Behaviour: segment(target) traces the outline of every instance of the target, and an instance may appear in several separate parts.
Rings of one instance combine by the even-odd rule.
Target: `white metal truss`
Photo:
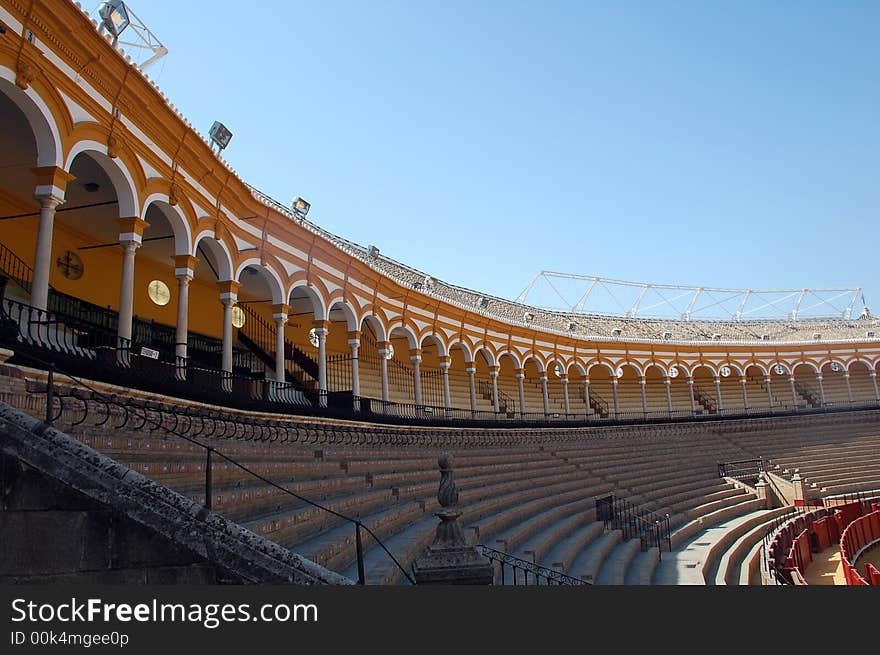
[[[764,289],[733,289],[635,282],[549,271],[540,271],[517,298],[516,302],[550,310],[577,314],[610,315],[633,318],[742,321],[746,320],[851,319],[864,309],[856,304],[865,303],[861,287],[832,288]]]
[[[132,10],[126,2],[125,7],[130,22],[127,29],[123,31],[117,42],[117,46],[127,46],[138,49],[141,54],[150,54],[145,60],[137,64],[141,70],[145,70],[151,65],[155,63],[169,52],[156,36]],[[132,33],[136,37],[132,40],[124,40]]]

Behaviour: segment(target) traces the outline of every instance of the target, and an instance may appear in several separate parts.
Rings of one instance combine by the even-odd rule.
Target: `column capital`
[[[869,377],[874,378],[878,377],[877,376],[877,373],[874,371],[870,371],[869,373]]]
[[[349,341],[354,340],[360,341],[361,335],[361,331],[359,330],[355,330],[351,331],[348,331],[347,336],[348,334]]]
[[[317,330],[324,329],[325,331],[329,331],[331,323],[329,320],[313,320],[312,327]]]
[[[355,349],[359,348],[360,346],[360,339],[358,338],[349,338],[347,342],[350,348]]]
[[[845,378],[845,379],[850,377],[850,375],[848,371],[844,371],[843,375],[841,376]]]
[[[65,198],[67,185],[77,178],[61,168],[54,166],[47,166],[43,167],[37,167],[30,169],[36,177],[36,185],[34,193],[34,197],[42,202],[45,199],[51,198],[57,201],[56,205],[64,202]]]
[[[643,386],[646,385],[646,381],[644,377],[645,376],[639,376],[638,379],[638,383]]]
[[[186,285],[187,284],[194,279],[194,270],[187,268],[175,268],[175,276],[181,284],[185,281]]]
[[[694,382],[692,377],[688,377],[686,380],[686,382],[689,386],[693,386]]]
[[[473,366],[470,366],[465,369],[469,376],[473,376],[475,374],[476,370]]]
[[[194,276],[194,272],[195,266],[198,260],[191,255],[174,255],[175,269],[175,276],[179,278],[184,275],[192,279]]]
[[[120,245],[124,252],[135,252],[139,248],[141,244],[139,240],[137,241],[133,240],[125,241],[120,240]]]
[[[548,379],[546,372],[542,372],[540,376],[539,377],[540,382],[545,383],[549,380]]]
[[[141,244],[145,229],[151,225],[141,218],[136,216],[131,217],[122,217],[115,219],[120,226],[119,243],[134,242]]]
[[[415,357],[419,357],[421,360],[422,350],[419,348],[412,348],[409,350],[409,354],[411,358]]]
[[[221,281],[217,282],[217,287],[220,294],[221,300],[228,298],[237,302],[237,294],[241,285],[238,281],[231,280]]]
[[[615,377],[611,377],[610,380],[611,384],[616,386],[619,382],[618,383],[618,379],[615,375]]]
[[[663,382],[666,386],[670,386],[671,384],[671,380],[668,376],[664,376],[663,381]]]
[[[287,315],[290,311],[290,305],[283,303],[278,303],[271,306],[273,314],[283,314]]]
[[[495,365],[493,366],[489,366],[488,368],[490,377],[497,377],[499,374],[500,370],[500,366]]]
[[[520,372],[519,372],[515,374],[516,379],[519,380],[523,380],[526,378],[525,377],[524,373]]]

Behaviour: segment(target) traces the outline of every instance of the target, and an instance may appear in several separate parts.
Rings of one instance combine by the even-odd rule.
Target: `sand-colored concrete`
[[[835,544],[822,552],[815,555],[811,564],[807,567],[804,575],[806,582],[810,585],[845,585],[846,583],[844,578],[839,545]]]

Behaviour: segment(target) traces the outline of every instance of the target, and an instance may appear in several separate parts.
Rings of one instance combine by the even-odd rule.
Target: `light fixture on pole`
[[[299,220],[304,220],[310,209],[310,204],[299,196],[292,201],[291,208],[292,211]]]
[[[113,37],[113,45],[115,46],[121,33],[130,25],[130,20],[128,10],[123,0],[108,0],[101,5],[98,13],[102,20],[100,26],[99,31],[108,31]]]
[[[217,146],[218,150],[217,149],[218,154],[227,147],[233,136],[231,132],[226,126],[216,120],[208,132],[213,144]]]

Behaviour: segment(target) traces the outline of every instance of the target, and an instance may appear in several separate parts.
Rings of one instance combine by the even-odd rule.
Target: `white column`
[[[175,275],[178,281],[178,297],[175,352],[176,356],[176,369],[178,378],[186,379],[188,331],[188,295],[190,283],[193,278],[193,271],[187,268],[175,270]]]
[[[420,406],[422,405],[422,394],[420,376],[420,370],[421,354],[413,354],[410,358],[412,364],[413,374],[414,396],[414,401],[415,405]]]
[[[797,406],[798,405],[796,388],[795,384],[795,380],[794,376],[790,376],[789,379],[792,397],[793,405]]]
[[[286,312],[273,313],[273,319],[276,325],[275,367],[275,380],[282,384],[285,380],[285,372],[286,368],[285,359],[285,334],[284,330],[288,317]]]
[[[618,418],[620,410],[618,392],[618,381],[617,377],[612,377],[611,380],[612,392],[613,404],[614,416]]]
[[[475,369],[472,364],[466,369],[469,378],[469,382],[470,404],[472,413],[475,413],[477,408],[476,401],[475,374]]]
[[[852,392],[850,378],[850,374],[848,372],[844,372],[843,377],[846,383],[848,396],[848,400],[850,404],[853,403],[853,396]]]
[[[523,370],[524,369],[517,369],[515,377],[516,377],[518,385],[518,391],[520,407],[520,412],[521,418],[524,418],[525,410],[525,403],[524,380],[525,376]]]
[[[384,345],[388,342],[383,342],[378,349],[378,353],[380,362],[380,373],[381,389],[383,405],[383,413],[385,408],[384,404],[389,402],[388,368],[387,370],[388,362],[386,358],[388,354],[388,350]]]
[[[764,377],[764,381],[766,389],[768,404],[768,408],[772,408],[773,404],[772,400],[771,385],[771,380],[769,375]]]
[[[714,380],[716,391],[716,413],[722,413],[724,408],[721,393],[721,380],[717,376]]]
[[[351,351],[351,375],[352,393],[355,398],[360,397],[359,366],[358,353],[360,342],[359,338],[351,338],[347,341]]]
[[[588,418],[590,414],[589,389],[589,379],[585,377],[582,383],[583,387],[583,397],[585,404],[585,417]]]
[[[664,379],[665,390],[667,402],[667,406],[669,414],[671,415],[673,411],[673,406],[671,396],[671,382],[670,378],[666,377]]]
[[[496,415],[500,410],[500,405],[499,401],[498,392],[497,380],[499,372],[497,367],[490,367],[489,373],[491,380],[492,386],[492,390],[493,408]]]
[[[570,412],[570,407],[568,387],[569,381],[567,377],[564,376],[560,378],[563,389],[563,394],[564,410],[567,419]]]
[[[821,407],[824,407],[826,402],[825,397],[824,387],[823,380],[823,375],[817,374],[816,378],[819,390]]]
[[[130,352],[132,332],[135,260],[136,252],[140,245],[140,237],[136,239],[119,240],[123,251],[122,270],[117,336],[118,360],[127,364]]]
[[[876,401],[880,402],[880,390],[878,390],[877,376],[876,372],[872,370],[869,373],[872,383],[874,391],[875,402]]]
[[[640,387],[641,399],[643,414],[646,415],[647,413],[646,382],[643,376],[639,376],[638,382]]]
[[[50,271],[52,263],[52,246],[55,214],[57,206],[65,201],[62,196],[49,195],[35,195],[36,199],[40,202],[40,214],[34,260],[34,269],[31,288],[31,305],[36,309],[47,310]]]
[[[328,390],[327,379],[327,368],[326,339],[328,332],[327,327],[315,327],[315,333],[318,339],[318,367],[319,405],[323,407],[327,407],[327,394]]]
[[[694,382],[692,377],[688,377],[686,381],[688,387],[689,397],[692,414],[696,415],[696,404],[694,394]]]
[[[440,367],[443,385],[444,401],[444,406],[447,410],[451,408],[451,395],[449,383],[449,370],[451,363],[448,357],[440,359]]]
[[[744,411],[748,412],[749,407],[747,391],[747,381],[744,375],[739,380],[740,383],[743,403]]]
[[[545,373],[542,373],[540,380],[542,390],[543,406],[545,416],[549,414],[549,400],[547,384],[547,377]]]
[[[232,356],[233,352],[233,334],[232,313],[237,299],[235,294],[227,293],[221,293],[220,300],[223,306],[223,331],[222,354],[222,370],[224,375],[223,388],[226,391],[232,391],[231,379],[233,360]]]

